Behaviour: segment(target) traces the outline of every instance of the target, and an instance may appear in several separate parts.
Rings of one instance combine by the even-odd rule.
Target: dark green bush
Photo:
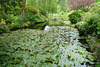
[[[8,28],[11,30],[15,29],[20,28],[20,23],[12,23],[8,25]]]
[[[6,13],[9,14],[14,14],[16,16],[21,14],[21,7],[17,6],[15,6],[15,7],[10,5],[6,5],[6,9],[7,9]]]
[[[6,28],[5,30],[4,26],[0,26],[0,33],[5,32]]]
[[[79,22],[78,22],[75,24],[78,29],[79,29],[80,33],[80,34],[85,35],[87,35],[89,29],[88,28],[88,23],[83,21]]]
[[[100,29],[100,15],[98,14],[94,14],[90,15],[86,20],[86,18],[84,19],[83,17],[84,21],[80,22],[79,21],[76,25],[79,30],[83,32],[81,33],[85,33],[85,35],[90,34],[92,35],[94,33],[97,35],[99,35]],[[86,16],[87,18],[87,13]]]
[[[5,22],[4,20],[5,24],[6,25],[1,25],[0,28],[0,33],[7,32],[11,30],[15,30],[20,28],[22,25],[23,23],[24,25],[24,22],[22,18],[20,17],[22,16],[14,16],[12,13],[11,15],[7,15]]]
[[[35,17],[32,13],[27,13],[25,14],[26,20],[30,21],[34,21]]]
[[[0,10],[0,21],[2,19],[6,20],[7,18],[7,16],[4,12],[3,14]]]
[[[23,19],[22,20],[21,16],[14,16],[14,14],[7,14],[1,13],[0,16],[0,20],[3,19],[4,19],[7,24],[16,23],[14,22],[20,22],[21,23]],[[19,21],[19,20],[20,20],[21,21]]]
[[[14,16],[14,17],[11,22],[12,23],[8,24],[8,28],[11,30],[16,29],[21,27],[21,26],[24,22],[24,20],[20,17],[22,16]]]
[[[84,12],[89,12],[89,8],[85,8],[87,9],[83,9]]]
[[[8,14],[8,15],[5,21],[7,24],[10,24],[15,22],[18,16],[14,16],[14,14]]]
[[[100,34],[100,22],[96,24],[98,25],[97,28],[97,33]],[[100,36],[100,35],[99,34],[99,36]]]
[[[93,15],[87,20],[88,24],[88,28],[90,33],[96,32],[97,34],[97,31],[100,31],[96,29],[98,28],[97,27],[100,25],[97,23],[100,23],[100,15],[99,14],[95,14]]]
[[[91,5],[90,10],[90,11],[86,13],[82,16],[82,21],[84,22],[78,22],[76,25],[80,32],[82,36],[85,35],[85,37],[87,45],[86,46],[88,47],[89,51],[90,51],[94,53],[94,57],[95,57],[97,62],[98,62],[96,66],[96,67],[100,67],[100,3],[95,3]]]
[[[81,21],[82,18],[80,13],[78,12],[80,11],[74,11],[74,12],[68,15],[69,19],[70,20],[72,24],[74,24],[80,21]]]
[[[24,21],[22,17],[21,16],[17,16],[16,15],[17,19],[15,19],[15,22],[22,24]]]
[[[39,13],[41,11],[37,8],[32,7],[34,6],[25,6],[26,12],[30,13],[35,14]]]

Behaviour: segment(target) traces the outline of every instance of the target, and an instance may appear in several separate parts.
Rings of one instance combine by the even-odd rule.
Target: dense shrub
[[[20,17],[22,16],[14,16],[11,22],[11,23],[8,24],[8,28],[11,30],[13,30],[21,27],[21,26],[24,22],[22,18]]]
[[[28,21],[34,21],[35,16],[31,13],[26,13],[25,16]]]
[[[78,12],[80,11],[75,11],[68,15],[69,17],[69,19],[72,23],[73,24],[78,22],[81,21],[82,18],[80,13]]]
[[[14,14],[10,14],[6,15],[6,14],[1,15],[0,19],[1,17],[1,19],[4,18],[5,26],[3,22],[0,23],[0,33],[6,32],[19,29],[22,28],[31,28],[40,29],[44,29],[44,27],[46,24],[45,20],[47,19],[45,19],[46,17],[42,15],[40,16],[37,14],[33,15],[32,13],[26,13],[26,18],[24,21],[19,14],[19,16],[14,16]],[[4,16],[3,17],[3,15],[4,15]]]
[[[14,30],[20,27],[20,23],[12,23],[8,25],[8,27],[10,30]]]
[[[2,19],[6,20],[7,18],[7,16],[4,12],[3,14],[0,10],[0,21]]]
[[[87,12],[83,15],[82,16],[82,21],[88,21],[88,19],[93,15],[89,12]]]
[[[96,13],[100,14],[100,2],[96,2],[98,3],[95,3],[90,6],[90,12],[95,14]]]
[[[99,14],[95,14],[91,16],[88,20],[88,22],[87,20],[89,27],[88,25],[90,33],[96,32],[97,34],[97,27],[100,25],[97,23],[100,23],[100,15]],[[98,29],[98,31],[99,31],[99,30]]]
[[[53,22],[54,21],[49,21],[48,25],[51,26],[64,26],[64,23],[63,23],[59,21]]]
[[[4,19],[7,24],[10,24],[10,23],[15,23],[15,22],[23,22],[21,21],[22,19],[21,16],[14,16],[14,14],[5,14],[5,13],[3,13],[2,12],[0,13],[0,21],[1,19]],[[20,21],[19,21],[20,20]]]
[[[86,8],[81,10],[85,11],[83,12],[89,12],[89,8]]]
[[[4,20],[5,19],[1,19],[0,28],[0,33],[7,32],[9,32],[11,30],[15,30],[21,27],[23,23],[24,23],[22,18],[20,17],[22,16],[15,16],[12,14],[8,15],[6,15],[6,19]]]
[[[96,2],[98,3],[93,3],[90,7],[90,11],[86,13],[83,15],[82,16],[82,21],[86,22],[88,24],[85,26],[82,25],[86,25],[84,24],[83,24],[79,26],[78,27],[78,28],[81,27],[81,26],[85,28],[84,29],[83,31],[81,28],[79,29],[82,30],[84,33],[86,31],[87,34],[91,34],[91,36],[94,32],[97,36],[98,35],[100,34],[100,8],[99,10],[100,6],[100,2]]]
[[[89,51],[93,52],[95,54],[93,54],[96,59],[97,63],[96,62],[97,66],[99,62],[100,64],[100,39],[97,38],[93,36],[88,35],[86,38],[85,36],[87,44],[87,49],[88,47]]]
[[[26,11],[26,12],[34,14],[36,14],[40,12],[38,8],[33,8],[33,6],[27,6],[25,7]]]
[[[21,13],[21,7],[18,6],[18,5],[14,7],[15,6],[10,5],[6,5],[5,9],[7,10],[6,13],[9,14],[20,15]]]
[[[88,23],[83,21],[79,22],[78,22],[75,24],[78,29],[79,29],[80,33],[81,34],[85,34],[86,35],[88,31]]]
[[[100,22],[98,22],[97,25],[98,25],[97,28],[97,35],[98,33],[100,38]]]
[[[21,16],[14,16],[14,14],[8,14],[6,20],[4,21],[8,24],[9,24],[13,23],[18,22],[22,23],[23,22],[23,18],[22,20]]]
[[[100,15],[98,14],[93,14],[92,16],[92,14],[88,17],[87,18],[88,15],[85,16],[87,17],[84,17],[88,19],[85,19],[85,21],[81,22],[79,22],[76,24],[77,28],[81,29],[79,30],[82,31],[84,34],[85,32],[85,35],[89,34],[93,34],[94,33],[98,35],[100,30],[100,22],[99,24],[100,20]]]
[[[4,19],[1,19],[0,28],[0,33],[7,31],[6,30],[6,23]]]
[[[74,10],[83,9],[84,10],[85,9],[93,3],[97,1],[95,0],[68,0],[67,5],[70,7],[69,10]]]

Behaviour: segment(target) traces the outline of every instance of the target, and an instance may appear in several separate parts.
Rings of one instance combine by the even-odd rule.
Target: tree
[[[25,17],[25,8],[26,0],[22,0],[22,9],[21,13],[23,20]]]
[[[27,0],[26,5],[27,6],[32,6],[32,7],[40,10],[42,14],[50,13],[54,13],[57,12],[57,1],[59,0]]]
[[[21,4],[22,0],[0,0],[1,10],[2,12],[7,14],[10,13],[12,14],[13,13],[18,15],[18,11],[20,14],[21,10],[20,12],[21,6]],[[17,10],[17,11],[16,12],[16,10]]]
[[[58,4],[60,5],[60,9],[63,11],[66,11],[67,9],[67,5],[66,4],[67,0],[58,0]]]
[[[2,12],[5,13],[5,9],[4,4],[8,1],[4,0],[0,0],[1,8]]]
[[[97,2],[95,1],[97,0],[68,0],[67,3],[68,7],[69,5],[69,10],[76,10],[81,9],[85,9],[93,3]]]

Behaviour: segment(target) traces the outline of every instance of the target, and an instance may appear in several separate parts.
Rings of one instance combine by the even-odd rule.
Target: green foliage
[[[100,3],[98,2],[93,4],[90,6],[90,11],[85,13],[86,14],[82,15],[82,18],[83,22],[84,22],[86,23],[84,24],[85,23],[82,24],[77,26],[78,28],[85,33],[87,33],[84,35],[91,34],[96,33],[94,34],[99,35],[100,33],[99,34],[100,30],[99,27],[100,29],[100,23],[99,25],[100,19],[100,12],[99,14],[100,10],[99,12]],[[78,22],[78,24],[79,24],[79,23]],[[80,27],[81,28],[79,28],[79,27]]]
[[[27,0],[26,2],[26,6],[31,6],[35,8],[40,10],[41,12],[41,13],[45,15],[47,13],[53,13],[57,12],[57,0]],[[53,4],[53,8],[52,6]]]
[[[83,16],[82,14],[82,21],[88,21],[88,20],[92,15],[92,13],[88,12],[86,12],[86,14],[85,12]]]
[[[27,13],[25,14],[26,18],[27,21],[36,22],[44,22],[46,19],[46,17],[42,15],[38,14],[34,14],[34,15],[31,13]]]
[[[7,25],[3,25],[1,24],[0,30],[3,30],[1,31],[0,32],[0,33],[7,32],[7,31],[16,29],[20,28],[23,23],[23,18],[22,20],[21,16],[14,16],[13,14],[11,15],[7,15],[7,16],[6,20],[0,22],[2,23],[5,22],[3,23]],[[1,18],[1,20],[2,20],[2,19]]]
[[[0,28],[0,33],[5,32],[9,32],[9,29],[4,19],[1,19]]]
[[[0,29],[1,30],[0,33],[6,32],[7,28],[9,30],[16,30],[22,28],[30,28],[43,29],[46,24],[47,24],[46,19],[46,17],[42,15],[40,16],[37,14],[33,15],[32,13],[26,13],[26,17],[25,21],[23,20],[21,16],[14,16],[14,14],[10,14],[6,15],[7,17],[5,21],[4,22],[6,23],[3,23],[3,20],[2,23],[0,23],[1,26]],[[4,25],[5,24],[7,25]]]
[[[69,19],[71,22],[73,24],[78,22],[81,21],[82,18],[80,12],[79,11],[76,11],[72,12],[72,13],[68,15]]]
[[[91,37],[89,34],[87,38],[86,36],[86,40],[88,44],[87,43],[87,47],[91,50],[90,51],[94,53],[95,54],[93,54],[97,61],[98,64],[99,63],[100,61],[100,39],[95,37],[92,35]],[[97,67],[98,65],[97,63]]]
[[[21,1],[23,0],[0,0],[1,5],[3,5],[4,9],[4,13],[10,14],[19,15],[21,12]]]
[[[37,8],[32,7],[34,6],[26,6],[25,8],[26,12],[34,14],[40,13],[40,10]]]
[[[64,25],[64,26],[68,25],[69,27],[71,24],[71,22],[69,22],[68,17],[68,12],[67,11],[65,12],[66,11],[62,11],[54,14],[49,14],[47,15],[48,19],[49,20],[48,25],[53,26],[60,26]],[[56,21],[53,21],[54,18]]]
[[[95,3],[90,6],[90,12],[95,14],[96,13],[100,14],[100,2],[96,2],[98,3]]]
[[[28,21],[34,21],[34,20],[36,17],[31,13],[26,13],[25,16]]]
[[[100,60],[99,62],[100,58],[100,51],[99,53],[100,49],[100,38],[99,40],[100,36],[100,12],[99,7],[100,9],[100,3],[98,2],[99,3],[95,3],[90,6],[90,11],[85,13],[86,14],[82,15],[82,22],[80,22],[76,23],[76,25],[79,30],[81,34],[81,35],[85,35],[86,37],[85,36],[86,42],[89,44],[86,45],[92,53],[93,51],[94,53],[94,55],[98,62],[99,64]],[[95,65],[98,67],[99,65],[100,64]]]
[[[66,11],[68,7],[67,6],[66,4],[67,0],[58,0],[58,4],[57,8],[58,12],[62,11]]]
[[[7,15],[3,13],[0,11],[0,21],[2,19],[6,20],[7,19]]]
[[[96,67],[100,67],[100,63],[98,63],[97,62]]]
[[[87,15],[83,17],[88,19],[84,19],[86,20],[81,22],[76,23],[77,28],[81,31],[83,32],[80,32],[85,34],[85,35],[89,34],[93,34],[94,33],[98,35],[99,35],[100,28],[99,30],[100,26],[100,23],[99,25],[100,19],[100,15],[96,14],[93,14],[89,15],[91,16]]]
[[[81,35],[81,33],[86,35],[88,32],[88,23],[83,21],[79,22],[78,22],[75,24],[78,29],[79,29],[80,33]]]
[[[10,10],[6,12],[9,14],[20,15],[21,13],[21,7],[17,6],[13,7],[12,5],[12,7],[8,5],[6,8],[8,9],[6,10]]]
[[[4,31],[6,31],[6,26],[5,28],[6,23],[4,19],[1,19],[0,28],[0,33]]]
[[[6,23],[4,19],[1,19],[1,21],[0,25],[5,25]]]
[[[88,12],[89,12],[90,9],[88,8],[84,9],[81,11]]]
[[[44,22],[48,20],[46,16],[38,14],[35,14],[35,18],[36,16],[35,20],[34,18],[35,22]]]
[[[87,52],[83,47],[70,45],[69,46],[70,40],[70,34],[65,34],[66,33],[67,33],[72,30],[76,31],[75,30],[77,29],[73,29],[69,27],[53,27],[51,30],[47,31],[43,31],[28,29],[14,31],[10,33],[5,33],[0,36],[0,66],[5,67],[21,67],[19,66],[26,67],[24,66],[31,67],[33,66],[38,67],[45,66],[52,67],[56,67],[60,65],[60,66],[65,64],[61,64],[63,63],[62,62],[62,61],[60,63],[60,59],[61,60],[65,60],[65,59],[61,59],[61,55],[62,57],[65,53],[62,52],[64,48],[65,49],[66,47],[66,54],[65,58],[66,58],[67,61],[72,62],[67,65],[70,65],[74,63],[76,63],[75,65],[77,65],[77,61],[80,64],[84,62],[89,62],[90,64],[94,63],[92,62],[94,58],[92,55],[92,53]],[[83,61],[81,60],[82,58],[86,60]],[[67,57],[70,57],[68,60]],[[63,62],[64,63],[66,62],[63,61]],[[68,37],[67,35],[68,35],[69,35]],[[62,50],[61,49],[62,46]],[[73,54],[74,52],[74,56]],[[66,43],[67,42],[69,43]]]
[[[92,36],[88,36],[87,38],[86,36],[86,40],[88,43],[88,48],[90,48],[90,51],[94,52],[98,52],[98,47],[100,46],[99,43],[100,40],[97,38]]]
[[[20,23],[12,23],[8,25],[8,28],[13,30],[15,28],[19,28],[20,27]]]
[[[100,22],[98,22],[97,25],[98,25],[97,28],[97,34],[100,35]]]
[[[47,25],[52,26],[64,26],[64,23],[63,23],[59,21],[53,22],[54,21],[49,21],[49,24]]]
[[[97,2],[100,2],[100,0],[97,0]]]
[[[20,17],[22,16],[15,16],[15,21],[16,23],[20,23],[20,24],[24,22],[24,20]]]
[[[3,19],[5,20],[6,25],[2,25],[0,28],[0,30],[2,30],[2,32],[0,32],[0,33],[4,32],[6,32],[7,29],[12,30],[14,30],[22,28],[26,28],[26,27],[30,28],[34,26],[35,26],[35,24],[39,24],[40,25],[36,25],[36,29],[37,27],[45,25],[47,23],[44,23],[46,19],[46,17],[40,14],[40,9],[39,9],[41,6],[39,7],[37,6],[40,2],[42,6],[43,5],[42,7],[45,5],[46,7],[46,4],[43,4],[42,3],[44,0],[41,1],[41,0],[37,3],[37,0],[32,1],[32,2],[28,2],[28,4],[26,3],[27,6],[25,7],[26,11],[25,10],[26,14],[25,12],[26,16],[26,20],[25,18],[24,21],[20,15],[21,13],[21,9],[22,5],[21,7],[22,3],[22,0],[11,0],[5,1],[7,0],[1,0],[0,3],[1,3],[0,6],[0,8],[2,4],[4,7],[4,12],[3,14],[0,10],[0,20]],[[32,4],[34,3],[31,3],[34,2],[35,9]],[[43,23],[38,23],[38,22],[42,22]],[[48,1],[44,2],[47,3],[47,2]]]
[[[88,22],[89,28],[90,30],[88,31],[92,32],[90,33],[97,32],[97,27],[99,26],[98,23],[100,23],[100,15],[99,14],[95,14],[93,15],[89,18],[87,22]]]

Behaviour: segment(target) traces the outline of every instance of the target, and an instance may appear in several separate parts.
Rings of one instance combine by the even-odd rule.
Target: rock
[[[51,27],[48,26],[46,26],[44,30],[47,30]]]
[[[72,24],[71,27],[75,28],[75,24]]]
[[[52,21],[55,22],[58,20],[55,18],[53,18]]]
[[[64,24],[69,25],[72,23],[69,21],[63,21]]]

